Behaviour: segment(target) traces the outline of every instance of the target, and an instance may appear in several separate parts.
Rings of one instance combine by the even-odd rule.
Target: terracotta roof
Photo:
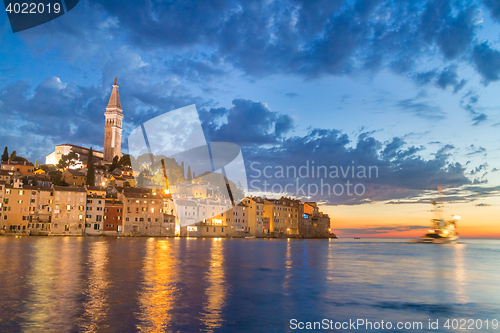
[[[33,163],[32,163],[28,161],[2,161],[1,164],[14,165],[19,165],[34,166]]]
[[[54,186],[54,191],[74,192],[85,192],[86,194],[86,190],[85,187],[74,187],[58,186]]]

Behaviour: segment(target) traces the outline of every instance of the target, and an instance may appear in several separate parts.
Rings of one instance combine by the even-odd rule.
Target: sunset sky
[[[500,237],[500,109],[499,105],[500,55],[500,2],[495,0],[473,1],[403,1],[385,2],[374,0],[344,1],[191,1],[175,2],[83,1],[70,12],[48,23],[16,34],[12,33],[6,13],[0,14],[0,144],[33,161],[43,162],[56,144],[68,143],[102,149],[104,132],[104,114],[114,77],[118,78],[124,117],[123,147],[127,152],[127,137],[135,127],[163,113],[192,104],[196,105],[207,140],[213,142],[232,142],[241,146],[250,180],[265,180],[250,169],[251,163],[274,170],[279,166],[301,166],[309,162],[324,166],[377,166],[378,177],[349,180],[362,184],[366,190],[362,196],[312,195],[302,200],[320,202],[323,211],[331,215],[333,228],[339,236],[394,237],[416,237],[426,232],[432,215],[430,202],[438,196],[445,204],[445,216],[460,215],[459,234],[470,237]],[[285,185],[296,180],[272,177],[269,183]],[[318,184],[321,179],[309,177],[300,180],[306,184]],[[348,179],[325,179],[329,184],[344,183]],[[437,186],[443,187],[443,195],[437,195]]]

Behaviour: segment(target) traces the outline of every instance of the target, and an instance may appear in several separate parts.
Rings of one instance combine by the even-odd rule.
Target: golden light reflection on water
[[[29,296],[23,316],[26,321],[26,326],[22,329],[26,332],[34,332],[47,331],[51,329],[51,318],[57,310],[54,298],[51,296],[54,290],[55,282],[54,272],[56,265],[56,248],[57,244],[48,240],[45,240],[35,243],[32,256],[33,269],[29,277],[28,283],[32,291]]]
[[[454,275],[455,279],[455,290],[457,298],[459,302],[464,304],[469,302],[469,299],[466,293],[467,278],[465,264],[465,258],[466,244],[456,244],[454,247],[455,252],[454,255],[454,259],[455,271]]]
[[[107,290],[110,284],[109,278],[106,269],[108,262],[108,250],[109,242],[105,241],[99,241],[97,242],[92,242],[90,248],[90,252],[88,256],[88,261],[90,265],[90,274],[88,279],[87,292],[88,300],[83,304],[84,310],[84,314],[82,320],[82,327],[88,332],[94,332],[107,327],[101,327],[100,323],[104,318],[107,311],[107,307],[106,302],[108,293]]]
[[[137,327],[140,331],[147,332],[162,332],[169,326],[172,316],[171,312],[176,302],[176,295],[178,291],[175,285],[177,278],[176,267],[178,264],[176,257],[176,253],[172,253],[172,245],[170,241],[149,239],[146,245],[146,256],[144,260],[144,285],[143,292],[139,295],[139,300],[141,311],[140,317],[141,323]]]
[[[286,295],[290,295],[289,290],[289,280],[292,275],[291,271],[293,262],[291,258],[291,249],[290,238],[287,238],[287,244],[285,258],[285,269],[286,271],[283,282],[283,286],[284,294]]]
[[[208,299],[204,305],[204,312],[201,319],[202,322],[210,332],[222,326],[222,309],[224,305],[226,296],[226,289],[225,270],[223,265],[224,261],[224,242],[219,238],[214,238],[211,245],[210,260],[210,266],[207,275],[208,286],[205,293]]]

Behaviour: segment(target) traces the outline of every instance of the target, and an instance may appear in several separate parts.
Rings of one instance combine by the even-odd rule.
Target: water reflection
[[[210,333],[215,329],[221,327],[223,319],[222,318],[222,309],[224,305],[226,296],[226,289],[225,270],[223,265],[224,261],[224,242],[222,242],[220,238],[213,238],[210,253],[210,266],[207,275],[208,286],[205,293],[207,295],[208,299],[204,305],[204,312],[202,315],[202,322],[207,328]]]
[[[465,256],[466,244],[456,244],[454,247],[455,252],[454,255],[455,275],[454,273],[455,281],[455,290],[458,301],[463,304],[470,302],[466,293],[466,287],[467,279],[465,265],[465,260],[464,256]]]
[[[286,295],[290,295],[289,290],[290,278],[292,275],[291,268],[292,270],[292,262],[293,264],[291,253],[291,247],[290,238],[287,238],[287,242],[285,258],[285,274],[283,282],[283,286],[284,294]]]
[[[56,266],[56,244],[48,239],[35,243],[33,251],[32,262],[33,269],[29,277],[28,284],[32,291],[27,302],[23,316],[25,320],[24,332],[34,332],[47,331],[53,329],[51,322],[52,317],[56,311],[56,305],[54,297],[52,295],[55,285],[55,278],[54,274]]]
[[[143,292],[139,295],[139,300],[141,311],[140,318],[141,322],[137,327],[140,331],[149,332],[157,332],[164,331],[169,325],[172,319],[172,312],[177,298],[178,290],[175,284],[177,280],[177,272],[176,268],[177,262],[171,248],[171,242],[163,240],[157,241],[151,237],[147,242],[146,247],[146,256],[144,260],[144,283]]]
[[[88,300],[83,305],[84,309],[84,313],[81,319],[82,325],[80,326],[88,332],[93,332],[107,328],[107,326],[101,324],[107,312],[107,307],[106,302],[108,293],[107,292],[110,283],[106,269],[108,262],[108,249],[109,243],[105,241],[91,242],[90,251],[88,258],[88,263],[90,267],[90,273],[88,278],[87,293]]]

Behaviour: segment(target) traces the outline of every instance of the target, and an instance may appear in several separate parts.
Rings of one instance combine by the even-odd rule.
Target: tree
[[[92,148],[90,148],[87,163],[87,168],[86,185],[93,186],[95,186],[95,174],[93,162],[93,152]]]
[[[118,167],[119,162],[119,158],[118,156],[114,156],[113,160],[109,168],[109,172],[111,172]]]
[[[190,166],[188,166],[187,175],[187,181],[192,181],[192,178]]]
[[[17,154],[15,150],[11,153],[9,160],[11,161],[15,161],[15,160],[17,156]]]
[[[182,178],[185,179],[185,168],[184,163],[182,160],[181,165]]]
[[[39,161],[35,160],[34,168],[37,169],[38,167],[38,162]]]
[[[118,163],[119,166],[131,166],[131,160],[130,155],[126,154],[123,154]]]
[[[67,168],[68,167],[76,165],[79,160],[79,158],[77,154],[73,151],[71,151],[67,154],[63,155],[62,156],[57,165],[58,168],[63,169]]]
[[[50,173],[50,174],[52,182],[54,185],[59,186],[63,185],[62,178],[62,172],[58,170],[56,171]]]
[[[8,149],[8,147],[5,147],[4,150],[2,157],[2,162],[8,162],[9,158]]]

